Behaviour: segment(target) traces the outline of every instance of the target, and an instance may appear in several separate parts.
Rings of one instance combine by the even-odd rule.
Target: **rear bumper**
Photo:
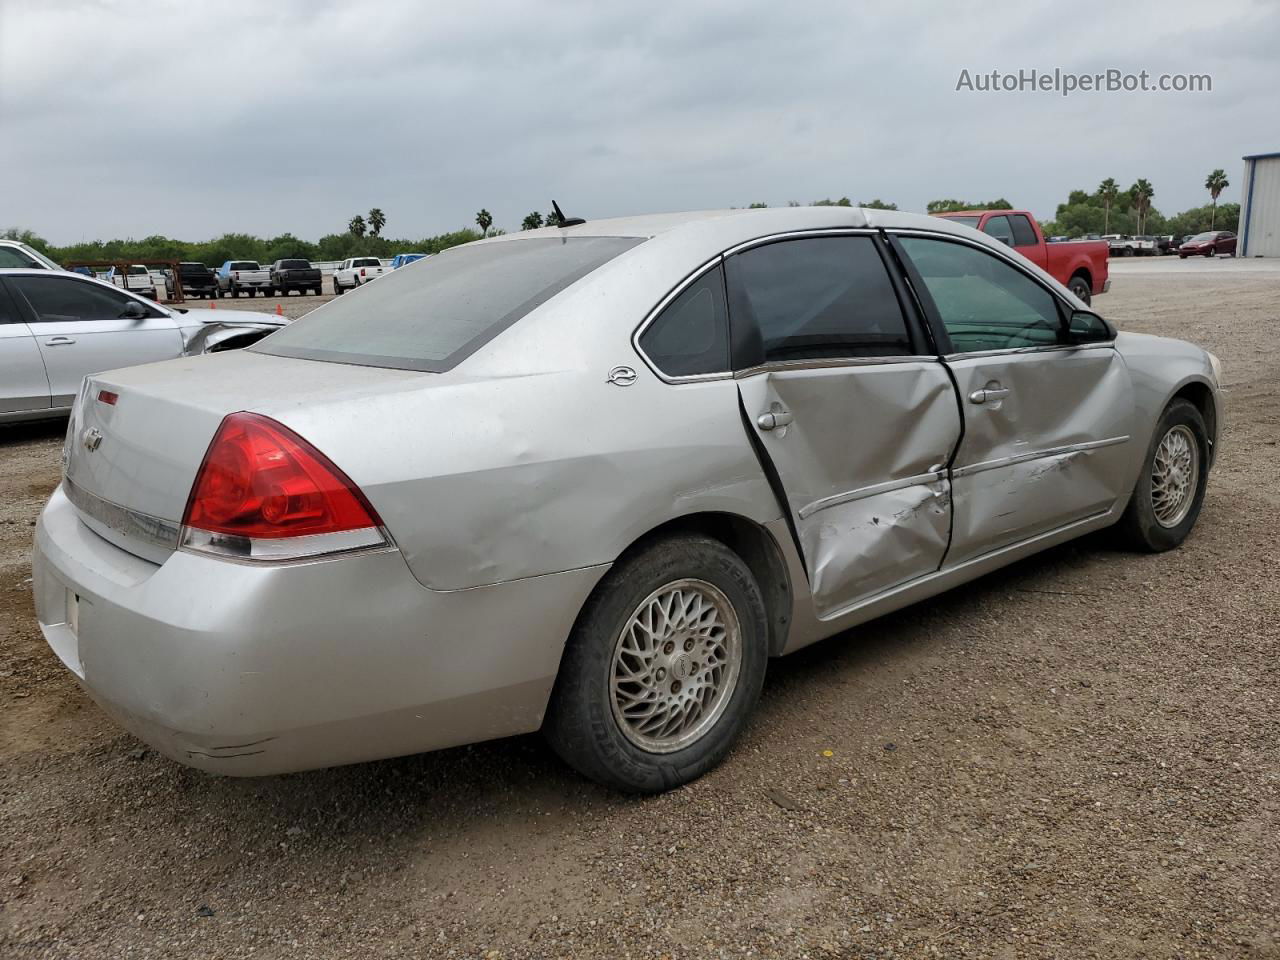
[[[108,714],[159,752],[190,766],[230,775],[272,774],[402,755],[535,730],[540,726],[564,644],[577,612],[607,567],[597,567],[466,590],[439,593],[420,586],[396,550],[301,564],[272,566],[233,563],[179,551],[158,566],[119,549],[86,528],[59,487],[38,522],[32,568],[37,615],[48,644]]]

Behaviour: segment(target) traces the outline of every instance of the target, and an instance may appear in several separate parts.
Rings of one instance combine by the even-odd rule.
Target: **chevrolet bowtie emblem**
[[[100,445],[103,439],[103,434],[97,427],[89,427],[82,435],[82,441],[85,448],[91,452],[95,451]]]

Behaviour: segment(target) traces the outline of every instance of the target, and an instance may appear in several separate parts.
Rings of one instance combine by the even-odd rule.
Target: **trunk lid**
[[[235,351],[145,365],[93,375],[86,380],[71,419],[64,449],[64,488],[86,524],[115,545],[159,564],[176,548],[177,533],[198,468],[221,421],[229,413],[246,410],[271,414],[293,408],[322,405],[409,386],[417,388],[437,377],[419,372],[317,362]]]

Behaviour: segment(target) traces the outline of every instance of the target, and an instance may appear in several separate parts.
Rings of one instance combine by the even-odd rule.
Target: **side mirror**
[[[1076,310],[1071,314],[1068,325],[1067,336],[1069,344],[1085,344],[1111,341],[1115,336],[1114,331],[1101,316],[1090,311]]]
[[[130,300],[125,306],[119,316],[122,319],[139,320],[147,318],[148,314],[147,308],[137,301]]]

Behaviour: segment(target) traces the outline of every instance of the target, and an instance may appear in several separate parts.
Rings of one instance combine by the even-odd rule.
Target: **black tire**
[[[1069,280],[1068,288],[1074,295],[1088,306],[1091,304],[1091,288],[1089,283],[1081,276],[1074,276]]]
[[[338,296],[342,295],[344,291],[335,278],[333,282],[334,295]]]
[[[1124,249],[1123,256],[1130,257],[1134,255],[1134,250],[1130,247],[1125,247]]]
[[[1211,247],[1202,255],[1207,258],[1216,257],[1216,248]]]
[[[1175,399],[1167,407],[1158,422],[1143,462],[1142,470],[1125,511],[1117,525],[1116,531],[1123,545],[1142,552],[1162,552],[1179,546],[1191,532],[1201,510],[1206,489],[1210,462],[1208,434],[1201,412],[1187,400]],[[1196,485],[1189,508],[1183,518],[1175,526],[1166,526],[1158,522],[1152,496],[1153,467],[1158,448],[1165,436],[1178,427],[1188,428],[1195,439],[1198,455]]]
[[[589,778],[626,792],[653,793],[671,789],[700,777],[723,759],[748,719],[761,691],[767,662],[767,618],[759,586],[744,561],[720,541],[692,534],[658,541],[618,563],[599,584],[579,616],[564,653],[542,731],[560,758]],[[617,642],[633,614],[656,590],[684,579],[703,581],[718,590],[738,620],[741,658],[737,679],[718,718],[689,744],[668,752],[646,750],[628,738],[614,714],[611,679]],[[680,656],[675,647],[682,671],[689,668],[689,658]],[[671,677],[678,676],[673,663]]]

